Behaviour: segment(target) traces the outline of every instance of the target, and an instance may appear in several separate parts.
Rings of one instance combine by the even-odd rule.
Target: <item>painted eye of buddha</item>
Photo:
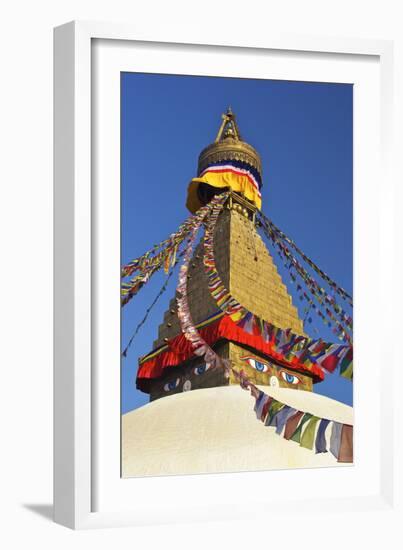
[[[206,364],[202,364],[204,365],[199,365],[199,366],[194,368],[193,371],[195,375],[201,375],[205,373],[210,367]]]
[[[242,359],[248,362],[249,365],[253,368],[259,372],[264,373],[268,372],[269,366],[269,365],[252,357],[243,357]]]
[[[171,391],[177,388],[178,387],[180,382],[180,378],[178,378],[169,382],[164,385],[164,391]]]
[[[302,381],[295,375],[290,373],[283,370],[283,371],[280,372],[282,379],[289,384],[296,385],[300,383]]]

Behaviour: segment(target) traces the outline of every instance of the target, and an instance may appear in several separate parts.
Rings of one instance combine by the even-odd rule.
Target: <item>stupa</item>
[[[242,139],[234,113],[229,108],[222,119],[215,141],[199,154],[197,176],[189,183],[186,206],[193,214],[216,195],[225,191],[231,191],[217,222],[214,237],[214,255],[218,271],[227,289],[245,307],[261,318],[282,329],[290,329],[297,334],[304,335],[303,323],[271,256],[256,229],[256,212],[261,208],[262,172],[260,156],[254,148]],[[313,385],[323,379],[323,372],[309,370],[302,364],[289,363],[262,352],[259,345],[258,338],[231,324],[225,314],[218,310],[216,302],[211,297],[203,264],[203,254],[201,242],[195,249],[188,278],[188,297],[191,314],[196,326],[214,349],[221,357],[229,359],[238,368],[244,370],[250,380],[261,387],[267,386],[299,390],[312,391]],[[173,296],[161,324],[151,352],[139,359],[139,367],[136,382],[137,388],[149,394],[151,401],[180,392],[238,384],[233,375],[226,377],[223,369],[209,369],[202,359],[193,355],[182,353],[183,338],[177,314],[176,300]]]

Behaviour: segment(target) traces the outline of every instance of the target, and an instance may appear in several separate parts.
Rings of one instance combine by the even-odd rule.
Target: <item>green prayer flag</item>
[[[340,374],[343,374],[348,368],[348,367],[352,366],[352,353],[347,352],[343,358],[340,364]]]
[[[291,437],[291,440],[300,443],[300,440],[303,426],[313,415],[309,413],[305,413],[300,422],[297,428]]]
[[[312,450],[313,448],[315,432],[316,425],[317,423],[320,419],[319,417],[313,416],[309,421],[307,425],[301,438],[300,445],[301,446],[308,449]]]
[[[341,376],[349,380],[352,380],[353,376],[353,362],[351,362],[349,366],[342,372],[340,372]]]
[[[265,425],[269,425],[271,419],[280,409],[284,407],[284,404],[278,401],[273,398],[267,415]]]

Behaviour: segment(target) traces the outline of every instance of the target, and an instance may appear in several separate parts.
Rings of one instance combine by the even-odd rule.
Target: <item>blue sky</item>
[[[214,140],[221,120],[221,114],[230,105],[236,116],[242,137],[257,149],[262,159],[263,171],[262,210],[326,272],[352,295],[352,128],[353,87],[347,84],[307,83],[301,82],[122,73],[121,84],[121,108],[122,264],[136,257],[171,234],[189,214],[185,207],[187,184],[196,175],[198,155],[203,148]],[[136,390],[135,383],[138,357],[150,351],[169,301],[174,294],[177,277],[173,276],[168,287],[137,336],[122,363],[122,413],[148,403],[148,395]],[[159,272],[122,311],[122,349],[126,345],[136,326],[164,283],[165,275]],[[335,373],[314,387],[314,391],[347,403],[352,404],[352,384]],[[301,314],[305,303],[300,302],[277,256],[272,254]],[[323,338],[334,340],[334,336],[312,315],[313,323],[306,328],[315,337],[314,326]]]

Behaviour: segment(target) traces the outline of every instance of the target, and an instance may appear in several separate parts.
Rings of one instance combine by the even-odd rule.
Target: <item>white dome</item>
[[[330,452],[318,454],[276,434],[274,428],[266,426],[256,418],[254,411],[254,398],[246,391],[235,385],[186,392],[159,399],[122,416],[122,477],[179,474],[214,473],[292,468],[341,466]],[[353,424],[353,408],[318,394],[297,390],[263,386],[262,390],[280,401],[300,410],[343,423]],[[330,431],[328,427],[326,437],[329,443]]]

